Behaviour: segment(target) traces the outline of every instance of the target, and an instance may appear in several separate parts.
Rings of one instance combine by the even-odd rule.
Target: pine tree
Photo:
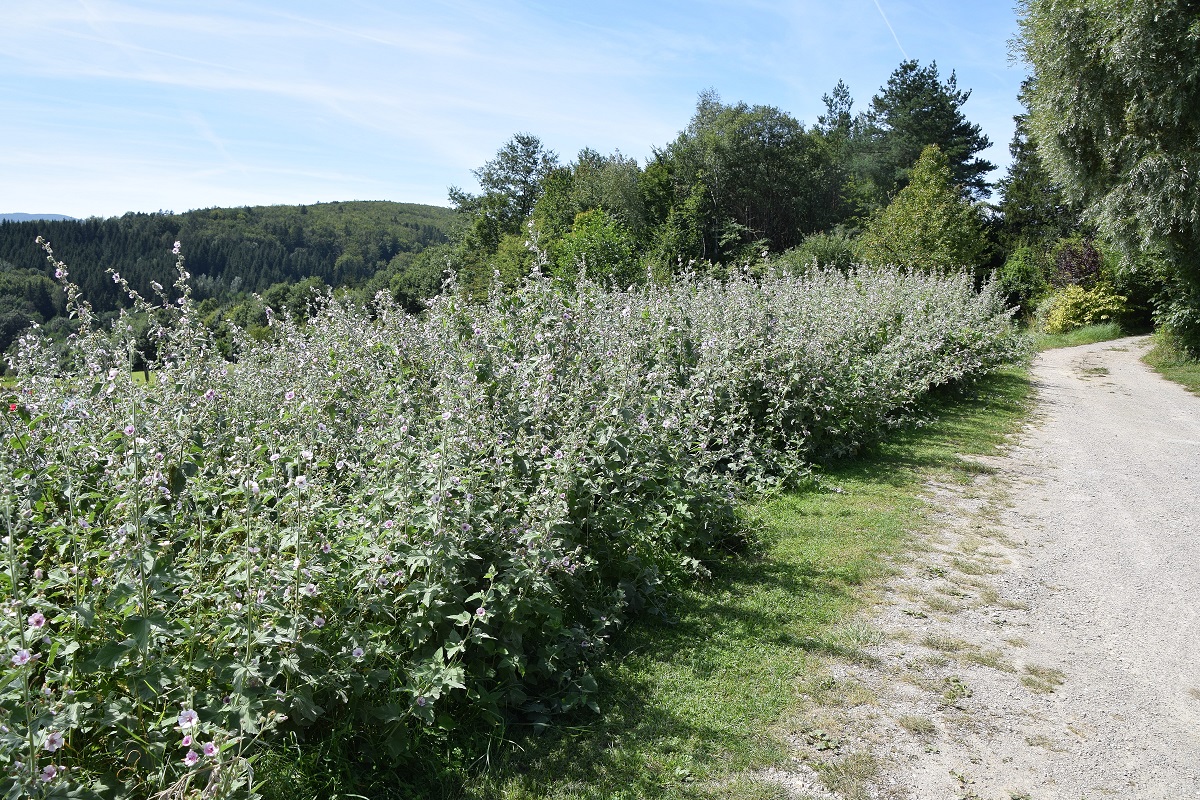
[[[969,198],[978,199],[988,195],[986,176],[996,165],[975,155],[992,144],[979,125],[969,122],[960,110],[972,94],[967,90],[959,90],[954,72],[944,83],[939,77],[936,61],[923,69],[916,60],[906,60],[894,71],[880,93],[872,99],[866,132],[874,155],[874,178],[879,188],[889,195],[908,184],[910,169],[927,145],[937,145],[947,159],[953,181]]]

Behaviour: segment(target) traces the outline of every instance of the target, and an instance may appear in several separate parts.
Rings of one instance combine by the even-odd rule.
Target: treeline
[[[443,287],[447,271],[457,274],[457,285],[479,298],[498,285],[511,288],[534,268],[569,282],[584,270],[591,278],[622,287],[685,270],[720,274],[734,266],[754,269],[768,251],[798,269],[856,263],[973,271],[980,280],[995,273],[1024,315],[1076,324],[1115,319],[1132,328],[1148,325],[1152,308],[1161,309],[1171,271],[1154,262],[1130,270],[1128,250],[1085,221],[1079,206],[1044,167],[1025,115],[1018,116],[1009,172],[994,186],[986,179],[995,166],[979,155],[992,143],[962,112],[971,94],[932,65],[903,61],[861,112],[842,81],[823,97],[825,110],[810,127],[776,107],[723,102],[713,90],[700,94],[694,114],[679,135],[645,160],[586,148],[566,162],[530,133],[517,133],[475,172],[478,193],[450,187],[451,209],[383,202],[204,210],[180,214],[130,214],[118,219],[0,224],[0,350],[30,321],[43,323],[52,335],[66,335],[61,295],[32,243],[37,234],[49,238],[98,312],[112,312],[128,300],[105,269],[116,271],[145,296],[153,280],[165,285],[174,279],[173,242],[182,241],[201,317],[226,345],[230,325],[267,337],[265,307],[305,316],[314,293],[331,287],[366,301],[384,290],[414,312]],[[1054,307],[1063,295],[1071,297],[1071,308]]]
[[[587,148],[566,164],[530,133],[517,134],[475,173],[482,191],[476,195],[451,187],[450,200],[467,222],[451,259],[463,281],[479,290],[497,276],[510,283],[542,259],[542,268],[568,277],[584,266],[592,276],[610,276],[618,284],[696,264],[718,265],[757,260],[765,249],[777,254],[809,243],[809,249],[853,258],[851,240],[909,184],[916,161],[928,145],[938,146],[948,173],[946,189],[967,208],[988,194],[986,176],[995,166],[978,155],[991,144],[978,125],[968,122],[961,109],[971,93],[959,89],[954,74],[943,80],[936,66],[904,61],[862,113],[856,113],[848,86],[840,82],[824,99],[826,110],[810,128],[777,107],[724,103],[714,91],[701,93],[693,118],[673,142],[655,150],[645,166],[619,152],[606,155]],[[994,254],[982,253],[976,268]]]
[[[152,282],[170,286],[175,280],[174,242],[183,241],[197,307],[215,329],[228,320],[247,328],[265,324],[261,303],[251,296],[257,292],[277,308],[304,314],[310,290],[344,286],[369,297],[382,289],[414,307],[439,289],[444,264],[429,264],[420,257],[432,246],[447,242],[455,216],[441,207],[364,200],[310,205],[205,209],[183,213],[130,213],[118,218],[0,223],[0,352],[10,346],[14,337],[32,321],[46,326],[52,335],[64,332],[63,297],[35,240],[42,235],[70,265],[70,276],[99,314],[112,313],[130,302],[108,271],[114,271],[144,296],[152,296]]]
[[[973,271],[980,282],[996,273],[1012,304],[1040,325],[1050,313],[1066,327],[1115,320],[1132,329],[1146,327],[1163,288],[1162,271],[1129,268],[1115,242],[1089,224],[1042,165],[1025,116],[1018,115],[1009,172],[994,187],[986,178],[995,166],[978,155],[992,143],[962,112],[971,92],[959,88],[954,74],[943,80],[936,65],[902,61],[864,110],[856,113],[849,88],[841,82],[823,98],[825,111],[810,128],[777,107],[725,103],[711,90],[700,95],[693,118],[673,142],[655,150],[645,166],[617,151],[607,156],[587,148],[566,164],[530,133],[515,134],[475,175],[482,191],[475,195],[452,186],[449,197],[464,223],[447,256],[463,285],[481,295],[498,280],[511,285],[535,267],[569,281],[582,271],[619,287],[683,270],[724,272],[733,265],[754,270],[768,251],[799,269],[860,263],[923,269]]]

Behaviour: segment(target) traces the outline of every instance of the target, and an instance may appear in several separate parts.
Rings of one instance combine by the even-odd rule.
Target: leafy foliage
[[[598,208],[578,214],[571,230],[558,242],[555,275],[572,280],[578,272],[585,269],[588,275],[601,282],[620,287],[637,282],[645,275],[639,273],[635,241],[627,229],[604,211]]]
[[[1200,133],[1200,26],[1193,3],[1177,0],[1116,3],[1105,0],[1065,3],[1048,0],[1023,0],[1020,50],[1035,71],[1030,93],[1030,124],[1044,165],[1072,201],[1085,205],[1089,216],[1122,249],[1130,266],[1149,252],[1161,256],[1173,275],[1168,292],[1160,301],[1159,312],[1194,349],[1200,346],[1200,152],[1195,146]]]
[[[791,265],[794,270],[802,270],[814,268],[835,268],[845,270],[853,266],[856,257],[854,240],[841,230],[815,233],[806,237],[801,244],[787,251],[781,256],[781,260]]]
[[[1016,115],[1014,136],[1009,148],[1012,159],[1006,175],[997,185],[1003,197],[998,207],[1002,217],[1000,235],[1001,243],[1011,250],[1024,246],[1044,249],[1048,243],[1071,235],[1080,225],[1079,215],[1069,204],[1061,188],[1054,183],[1042,164],[1035,145],[1030,136],[1027,115]]]
[[[6,673],[0,694],[0,762],[7,793],[65,791],[69,785],[104,796],[244,793],[263,745],[286,735],[302,739],[336,735],[366,761],[393,765],[425,738],[456,727],[485,729],[507,717],[544,725],[552,714],[595,702],[591,665],[616,627],[673,583],[699,571],[711,547],[735,532],[730,504],[741,486],[801,479],[813,461],[851,451],[910,409],[931,387],[988,370],[1022,349],[994,289],[976,295],[968,278],[869,270],[717,281],[684,276],[667,285],[612,292],[583,279],[571,293],[542,278],[476,305],[450,293],[415,319],[384,294],[369,310],[326,297],[308,323],[272,315],[270,341],[239,343],[240,362],[231,369],[200,322],[181,261],[176,282],[147,302],[122,278],[115,281],[135,305],[110,328],[100,327],[61,262],[54,262],[78,327],[65,370],[43,336],[26,334],[13,360],[19,379],[0,415],[0,511],[6,531],[0,590],[12,613],[1,618]],[[161,359],[150,381],[131,379],[135,313],[147,319]]]
[[[997,277],[997,282],[1006,294],[1010,303],[1021,307],[1027,313],[1034,308],[1051,287],[1047,277],[1049,270],[1044,253],[1030,246],[1022,245],[1009,254]]]
[[[823,152],[799,121],[772,106],[724,105],[714,91],[702,93],[690,124],[659,157],[665,162],[677,198],[704,197],[704,217],[700,222],[702,251],[686,254],[715,261],[736,260],[768,248],[779,252],[798,243],[801,236],[833,222],[818,203]]]
[[[985,247],[984,236],[978,212],[951,183],[952,177],[947,159],[936,146],[930,145],[923,150],[913,169],[909,183],[889,206],[871,220],[857,243],[859,257],[867,263],[900,265],[911,268],[933,270],[973,269],[980,263]]]
[[[557,166],[557,154],[544,148],[539,138],[529,133],[517,133],[498,150],[495,157],[473,172],[484,192],[480,195],[471,195],[456,187],[451,187],[449,191],[450,201],[459,213],[469,218],[474,235],[485,249],[494,249],[504,235],[515,235],[521,233],[525,222],[543,191],[543,181]]]
[[[1087,289],[1077,283],[1069,285],[1050,296],[1038,309],[1039,326],[1047,333],[1059,334],[1087,326],[1115,322],[1127,313],[1126,298],[1115,293],[1110,285],[1099,281]]]

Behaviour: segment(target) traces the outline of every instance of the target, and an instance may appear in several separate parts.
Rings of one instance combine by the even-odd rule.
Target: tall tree
[[[714,91],[701,94],[691,123],[668,148],[657,155],[664,162],[673,184],[676,210],[686,204],[703,215],[700,253],[687,253],[716,261],[738,258],[762,247],[783,250],[796,244],[806,232],[822,228],[824,210],[818,200],[817,185],[823,170],[823,153],[816,140],[794,117],[771,106],[724,105]]]
[[[556,168],[543,179],[543,190],[534,208],[533,219],[544,244],[567,233],[579,214],[598,209],[604,212],[637,237],[641,237],[647,225],[647,217],[641,185],[642,173],[636,159],[624,156],[618,151],[606,157],[588,147],[579,152],[576,161],[565,167]]]
[[[848,86],[840,79],[831,93],[821,96],[826,108],[826,113],[818,117],[818,121],[815,127],[818,132],[828,137],[850,137],[855,121],[852,114],[853,102]]]
[[[1170,276],[1168,300],[1158,308],[1159,318],[1183,334],[1190,347],[1200,352],[1200,146],[1200,10],[1193,0],[1022,0],[1018,49],[1033,69],[1030,103],[1030,125],[1042,159],[1053,178],[1123,250],[1128,264],[1150,252],[1161,258]]]
[[[544,178],[558,166],[557,155],[544,147],[539,138],[529,133],[517,133],[498,150],[495,157],[473,172],[481,187],[482,195],[470,194],[457,187],[449,187],[449,198],[453,206],[468,217],[483,246],[493,251],[503,236],[520,234],[521,227],[532,211],[540,195]]]
[[[870,210],[875,193],[873,180],[868,177],[870,170],[865,167],[870,161],[868,149],[863,146],[864,116],[853,114],[853,99],[844,81],[839,80],[831,93],[821,96],[827,111],[819,116],[813,131],[824,151],[824,172],[818,184],[819,202],[825,211],[826,225],[839,225],[865,217]]]
[[[944,82],[940,79],[936,62],[922,68],[917,60],[905,60],[890,76],[887,83],[871,101],[871,109],[867,116],[867,133],[873,145],[875,181],[881,190],[889,195],[907,185],[910,170],[926,146],[937,145],[947,159],[953,180],[971,199],[980,199],[989,192],[986,176],[996,165],[975,155],[992,144],[978,125],[968,121],[960,110],[970,96],[970,90],[959,90],[954,72]]]
[[[1022,245],[1040,246],[1043,250],[1053,241],[1069,235],[1079,225],[1079,216],[1068,202],[1063,191],[1053,180],[1042,164],[1030,135],[1026,115],[1016,115],[1014,136],[1009,148],[1012,159],[1005,177],[997,184],[1002,196],[998,206],[1002,219],[998,230],[1002,245],[1009,250]]]
[[[985,248],[984,235],[977,210],[953,184],[949,161],[936,145],[928,145],[911,170],[911,180],[888,207],[873,217],[858,242],[858,254],[866,263],[898,265],[911,268],[947,270],[976,268],[981,263]]]

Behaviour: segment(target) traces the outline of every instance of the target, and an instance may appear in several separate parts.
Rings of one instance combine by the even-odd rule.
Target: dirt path
[[[938,517],[922,552],[900,567],[880,616],[871,623],[882,635],[864,647],[863,663],[847,667],[837,679],[865,686],[872,697],[831,720],[846,742],[838,753],[805,754],[799,745],[800,758],[828,774],[853,757],[871,754],[873,773],[834,796],[993,800],[1182,799],[1200,799],[1200,398],[1158,377],[1140,362],[1144,338],[1045,352],[1033,367],[1040,408],[1035,422],[1009,454],[986,462],[994,472],[969,485],[935,487],[931,513]]]

